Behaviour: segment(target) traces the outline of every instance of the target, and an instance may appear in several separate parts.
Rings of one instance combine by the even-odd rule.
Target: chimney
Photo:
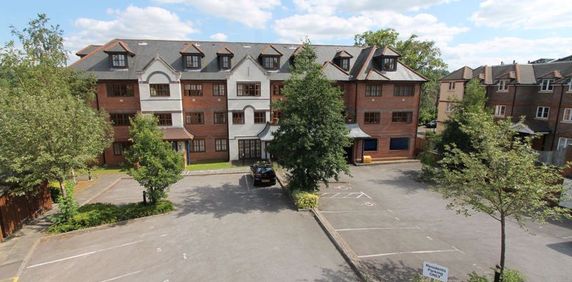
[[[513,64],[516,64],[516,60],[513,60]]]
[[[504,65],[504,62],[502,61],[501,60],[500,65]]]

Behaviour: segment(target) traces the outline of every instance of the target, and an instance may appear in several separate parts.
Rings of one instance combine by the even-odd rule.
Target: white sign
[[[448,278],[448,270],[447,268],[433,263],[425,262],[423,264],[423,276],[439,280],[440,281],[447,282]]]

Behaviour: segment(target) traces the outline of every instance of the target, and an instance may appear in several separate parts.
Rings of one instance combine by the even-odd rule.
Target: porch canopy
[[[348,137],[355,139],[371,138],[371,136],[366,133],[361,129],[357,123],[353,124],[346,124],[346,128],[349,130]],[[278,130],[279,126],[277,125],[272,125],[268,123],[267,123],[265,128],[257,135],[260,139],[261,141],[265,141],[268,142],[273,140],[274,138],[274,133]]]
[[[539,134],[546,135],[551,133],[551,129],[548,126],[546,122],[534,120],[530,120],[532,121],[520,122],[513,124],[512,128],[519,133],[531,135],[534,134]]]
[[[170,140],[174,141],[179,140],[190,140],[194,138],[195,137],[184,128],[161,128],[161,129],[163,133],[163,139],[166,140]]]

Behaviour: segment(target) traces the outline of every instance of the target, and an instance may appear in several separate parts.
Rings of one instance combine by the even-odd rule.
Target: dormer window
[[[508,90],[508,80],[499,80],[497,86],[497,92],[507,92]]]
[[[350,59],[348,58],[340,58],[339,63],[340,68],[342,68],[344,70],[348,71],[349,69],[350,63]]]
[[[114,68],[127,68],[128,64],[127,59],[127,54],[125,53],[111,53],[110,56],[111,66]]]
[[[280,57],[278,56],[262,56],[261,59],[261,63],[263,67],[264,68],[270,70],[275,70],[279,69],[280,59]]]
[[[231,68],[231,56],[229,55],[219,55],[218,60],[219,58],[219,68],[223,70],[227,70]]]
[[[553,91],[553,85],[554,79],[543,79],[541,82],[540,87],[540,91],[546,92]]]
[[[344,50],[341,50],[336,53],[336,54],[333,61],[337,66],[346,71],[349,71],[350,69],[350,61],[353,56],[351,54]]]
[[[184,56],[185,68],[188,69],[200,69],[201,67],[201,56],[198,54],[190,54]]]
[[[383,57],[382,60],[382,71],[394,71],[396,70],[397,58],[395,57]]]

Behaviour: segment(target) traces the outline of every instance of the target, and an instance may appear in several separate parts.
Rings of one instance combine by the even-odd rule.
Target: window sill
[[[571,124],[572,124],[572,120],[561,120],[560,123]]]
[[[508,93],[508,90],[497,90],[496,93]]]
[[[538,91],[538,93],[546,94],[550,94],[554,92],[553,90],[540,90],[542,91]]]
[[[545,118],[535,117],[535,120],[547,121],[548,119],[549,118]]]

